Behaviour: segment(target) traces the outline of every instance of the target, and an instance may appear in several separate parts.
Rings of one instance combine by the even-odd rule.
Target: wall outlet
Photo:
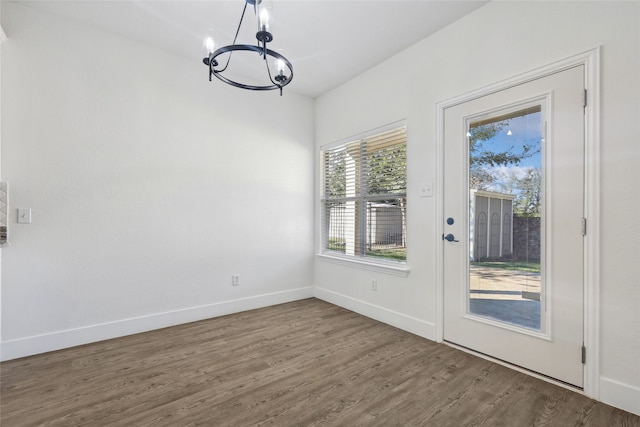
[[[232,285],[235,286],[239,286],[240,284],[240,276],[236,274],[234,275],[232,275]]]
[[[376,279],[372,279],[371,282],[371,290],[373,291],[377,291],[378,287],[378,283]]]

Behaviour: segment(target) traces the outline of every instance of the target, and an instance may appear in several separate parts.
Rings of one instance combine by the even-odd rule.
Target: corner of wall
[[[316,286],[313,289],[314,297],[339,306],[411,333],[430,340],[435,341],[436,335],[436,325],[432,323],[392,310],[320,287]]]
[[[640,388],[632,385],[623,383],[612,379],[601,376],[599,385],[600,393],[599,400],[609,405],[620,408],[640,416]]]

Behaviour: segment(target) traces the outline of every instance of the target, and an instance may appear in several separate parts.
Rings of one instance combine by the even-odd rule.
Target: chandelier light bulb
[[[279,74],[282,75],[284,74],[285,68],[285,62],[281,59],[277,59],[276,62],[276,68]]]
[[[269,24],[269,14],[267,10],[263,8],[260,13],[260,24],[263,31],[267,31]]]
[[[205,41],[205,46],[207,50],[208,53],[210,54],[214,52],[214,42],[212,38],[210,37],[208,37]]]

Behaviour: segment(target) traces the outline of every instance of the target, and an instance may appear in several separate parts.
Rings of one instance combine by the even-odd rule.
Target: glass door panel
[[[490,321],[542,332],[544,328],[541,304],[544,286],[541,279],[543,204],[542,184],[543,176],[543,160],[542,106],[537,104],[496,112],[468,120],[469,162],[469,271],[468,314]]]

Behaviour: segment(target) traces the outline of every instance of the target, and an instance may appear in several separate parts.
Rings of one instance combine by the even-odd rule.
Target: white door
[[[583,330],[584,102],[584,67],[582,65],[446,108],[444,114],[444,276],[444,340],[579,387],[583,386],[583,369],[582,360]]]

